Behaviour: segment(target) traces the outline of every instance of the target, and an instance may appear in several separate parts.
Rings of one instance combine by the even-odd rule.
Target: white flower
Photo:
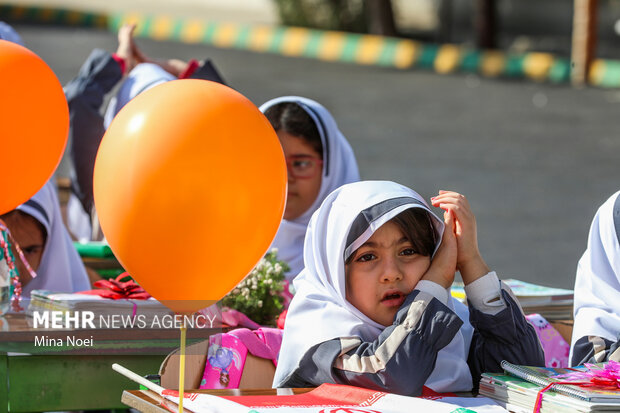
[[[266,284],[271,285],[273,282],[273,280],[271,279],[267,279],[265,282]]]
[[[276,263],[274,267],[274,268],[276,272],[276,273],[280,273],[282,270],[282,266],[278,263]]]
[[[232,292],[234,295],[238,295],[240,293],[240,289],[238,288],[234,288]]]
[[[263,301],[261,300],[259,300],[257,304],[259,308],[262,308],[263,304]]]

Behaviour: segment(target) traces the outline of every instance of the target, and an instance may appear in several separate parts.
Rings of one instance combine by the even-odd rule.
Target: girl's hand
[[[441,244],[432,260],[429,268],[421,279],[432,281],[446,288],[450,287],[453,283],[456,270],[457,250],[457,243],[454,232],[454,219],[452,213],[448,211],[444,213],[445,227]]]
[[[478,247],[476,221],[468,202],[464,195],[455,192],[440,190],[438,196],[431,198],[432,205],[451,213],[454,217],[454,232],[456,239],[458,252],[456,265],[466,285],[472,282],[488,273],[489,269],[480,254]]]

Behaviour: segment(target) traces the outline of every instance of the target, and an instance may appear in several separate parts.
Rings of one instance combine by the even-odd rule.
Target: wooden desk
[[[179,407],[175,404],[163,398],[154,392],[149,390],[125,390],[122,394],[121,401],[126,405],[144,413],[170,413],[170,411],[177,412]],[[209,394],[219,396],[261,395],[277,395],[277,389],[215,389],[213,390],[192,390],[192,392],[197,393]],[[294,394],[301,394],[313,390],[313,388],[292,389]],[[187,413],[193,413],[185,408],[182,410]]]
[[[170,401],[165,399],[154,392],[149,390],[125,390],[122,394],[121,401],[127,405],[143,413],[169,413],[178,411],[178,405]],[[218,396],[274,396],[278,393],[276,389],[269,388],[265,389],[220,389],[198,390],[191,390],[192,393],[208,394]],[[285,390],[293,392],[288,394],[300,395],[315,390],[315,388],[294,388]],[[455,393],[459,397],[473,397],[472,393],[468,392]],[[184,413],[192,413],[192,411],[184,408]],[[333,409],[334,411],[349,411],[346,409]],[[270,401],[269,406],[273,407],[273,401]],[[351,409],[355,411],[362,411],[357,409]],[[334,402],[329,402],[330,406]],[[238,399],[233,401],[239,402]],[[368,391],[372,393],[375,391]],[[268,408],[266,404],[264,407]]]
[[[118,363],[141,375],[158,373],[160,365],[167,354],[179,346],[179,331],[173,329],[151,330],[126,329],[106,330],[51,330],[44,332],[29,327],[25,315],[1,317],[0,348],[0,411],[21,412],[126,408],[118,398],[124,389],[137,389],[138,385],[112,370],[111,364]],[[79,337],[94,337],[94,347],[74,350],[65,347],[52,350],[34,346],[34,336],[43,334],[53,338],[69,334]],[[188,329],[188,342],[192,343],[209,337],[221,329]]]

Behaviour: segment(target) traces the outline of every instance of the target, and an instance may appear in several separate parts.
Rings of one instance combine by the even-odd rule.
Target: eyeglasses
[[[317,173],[321,173],[323,161],[319,158],[308,155],[295,155],[286,157],[286,161],[289,174],[295,178],[302,179],[306,179],[311,178],[317,175]]]

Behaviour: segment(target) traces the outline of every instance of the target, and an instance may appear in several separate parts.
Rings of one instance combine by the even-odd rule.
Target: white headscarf
[[[13,27],[6,23],[0,20],[0,39],[5,40],[24,46],[21,36],[15,31]]]
[[[365,341],[374,341],[385,327],[367,317],[346,300],[345,259],[368,240],[377,229],[403,211],[410,208],[421,208],[427,211],[432,218],[439,245],[444,226],[443,222],[432,213],[423,198],[413,190],[392,182],[382,181],[364,181],[343,186],[330,194],[313,216],[306,235],[304,249],[305,268],[293,282],[297,291],[288,310],[283,340],[273,385],[278,386],[298,365],[304,354],[314,345],[337,337],[358,336]],[[450,298],[447,306],[453,309],[457,308],[457,313],[465,324],[450,343],[438,353],[436,365],[425,385],[436,391],[469,391],[472,386],[471,373],[466,362],[472,334],[462,332],[471,328],[465,306]]]
[[[141,93],[155,86],[177,78],[156,64],[150,63],[142,63],[135,66],[123,83],[117,93],[111,100],[105,113],[104,124],[107,129],[115,115],[132,99]]]
[[[613,211],[616,198],[620,195],[620,191],[614,194],[599,208],[592,222],[589,234],[587,248],[578,264],[575,284],[574,309],[574,326],[572,338],[571,353],[569,360],[572,359],[572,347],[579,338],[592,335],[608,339],[615,342],[620,332],[620,249],[614,223]]]
[[[314,121],[319,132],[323,149],[323,161],[322,181],[318,196],[310,207],[299,217],[293,220],[282,220],[280,227],[270,248],[278,248],[278,258],[287,262],[291,268],[286,277],[290,280],[304,268],[303,257],[303,246],[306,229],[312,215],[316,211],[328,194],[337,188],[345,184],[359,181],[360,177],[356,160],[352,148],[344,136],[339,130],[335,120],[325,107],[311,99],[295,96],[286,96],[270,100],[259,108],[263,113],[272,106],[284,102],[291,102],[299,104]]]
[[[25,203],[17,207],[17,209],[33,217],[42,224],[46,231],[47,235],[42,257],[36,276],[23,288],[22,297],[27,300],[34,289],[44,289],[54,291],[71,293],[91,289],[90,283],[84,266],[65,227],[61,216],[60,207],[55,188],[52,183],[48,181],[41,190]]]

